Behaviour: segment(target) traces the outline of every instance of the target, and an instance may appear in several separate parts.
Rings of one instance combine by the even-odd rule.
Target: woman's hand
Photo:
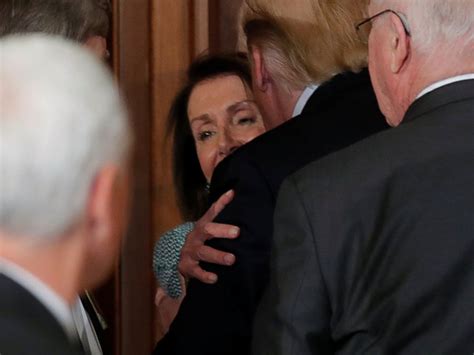
[[[188,235],[185,243],[181,251],[181,255],[178,268],[181,274],[188,278],[195,278],[205,283],[212,284],[217,282],[217,275],[206,271],[200,267],[199,262],[203,261],[216,264],[225,265],[232,265],[235,261],[235,256],[230,253],[220,251],[203,244],[208,240],[214,238],[220,238],[235,239],[240,234],[240,229],[235,226],[224,224],[213,223],[214,218],[222,211],[227,204],[231,202],[235,194],[232,189],[221,196],[209,209],[200,220],[197,221],[194,228]]]

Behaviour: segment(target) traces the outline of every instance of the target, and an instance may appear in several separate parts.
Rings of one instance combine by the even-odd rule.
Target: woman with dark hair
[[[235,54],[208,55],[200,57],[192,63],[188,71],[186,84],[177,95],[171,107],[168,120],[168,132],[173,136],[173,174],[177,192],[179,207],[184,218],[188,220],[195,220],[201,217],[207,210],[207,186],[210,176],[206,176],[201,165],[201,159],[198,155],[199,145],[204,140],[193,132],[191,121],[196,117],[189,117],[194,113],[188,111],[194,107],[194,101],[206,98],[212,101],[220,88],[215,85],[224,86],[230,93],[230,101],[244,97],[249,103],[245,106],[252,112],[243,112],[249,113],[256,119],[258,128],[264,127],[251,93],[251,76],[248,61],[246,55],[242,53]],[[212,111],[214,103],[209,103],[210,108],[205,107],[203,112],[208,109]],[[239,96],[235,99],[233,95]],[[258,134],[264,132],[259,130]],[[229,126],[233,122],[229,121]]]
[[[208,207],[207,200],[208,188],[214,169],[218,163],[240,146],[248,142],[265,131],[262,118],[254,101],[251,89],[251,76],[248,60],[243,53],[202,56],[193,62],[188,70],[186,83],[177,95],[170,109],[167,133],[173,137],[173,174],[179,207],[184,220],[196,221],[205,213]],[[193,228],[193,222],[187,222],[164,234],[156,244],[153,257],[154,270],[160,285],[156,299],[163,325],[166,329],[176,312],[184,293],[184,282],[177,269],[180,252],[187,235]]]

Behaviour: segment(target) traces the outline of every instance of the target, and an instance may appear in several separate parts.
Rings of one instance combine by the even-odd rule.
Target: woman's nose
[[[219,154],[225,157],[237,149],[237,148],[243,144],[232,135],[232,133],[227,130],[223,131],[219,138]]]

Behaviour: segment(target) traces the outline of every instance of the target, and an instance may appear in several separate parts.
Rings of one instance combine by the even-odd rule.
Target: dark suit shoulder
[[[404,165],[415,164],[425,159],[430,155],[442,155],[451,154],[456,148],[469,151],[474,141],[471,139],[474,123],[472,119],[474,115],[474,97],[466,97],[466,91],[460,91],[461,98],[449,96],[450,100],[446,102],[438,97],[445,91],[454,91],[447,88],[433,93],[412,104],[406,116],[411,116],[412,112],[416,117],[406,120],[399,126],[373,135],[347,148],[329,155],[306,166],[296,172],[292,177],[301,184],[305,183],[310,189],[314,178],[322,182],[326,189],[331,184],[337,189],[347,185],[346,180],[349,172],[355,172],[362,176],[374,175],[374,169],[391,173]],[[353,179],[354,175],[349,176]]]
[[[5,355],[26,354],[76,355],[81,353],[78,349],[69,342],[66,334],[53,316],[38,300],[22,287],[4,275],[0,274],[0,354]]]
[[[366,70],[360,73],[347,73],[338,75],[317,89],[311,97],[300,115],[269,131],[244,146],[240,147],[235,153],[225,159],[215,170],[212,185],[216,184],[220,193],[233,185],[228,183],[224,188],[219,188],[223,180],[227,179],[234,174],[240,174],[240,166],[251,165],[259,170],[265,176],[272,191],[276,194],[281,183],[284,178],[310,162],[353,143],[388,127],[378,107],[368,74]],[[214,194],[213,199],[219,197]]]
[[[280,156],[288,156],[299,150],[304,150],[306,144],[310,150],[315,142],[310,140],[302,143],[301,139],[310,139],[318,134],[317,128],[338,127],[343,135],[344,125],[354,122],[365,128],[372,128],[374,132],[388,127],[382,115],[379,111],[376,98],[366,69],[360,73],[345,73],[337,75],[326,83],[322,84],[309,99],[301,114],[258,137],[251,142],[241,147],[236,153],[237,157],[229,156],[228,160],[239,159],[239,155],[245,156],[245,159],[267,162],[270,154],[278,157],[275,161],[281,162]]]
[[[445,88],[414,103],[417,115],[399,126],[373,136],[348,148],[309,165],[290,177],[307,212],[312,232],[311,236],[318,252],[318,262],[331,302],[331,336],[341,354],[352,354],[363,348],[367,353],[440,354],[464,353],[474,345],[472,336],[473,318],[464,316],[470,312],[474,287],[474,267],[472,255],[474,240],[472,214],[474,170],[473,159],[474,99],[466,98],[464,93],[448,102],[433,99],[450,88]],[[456,332],[445,332],[454,328]]]

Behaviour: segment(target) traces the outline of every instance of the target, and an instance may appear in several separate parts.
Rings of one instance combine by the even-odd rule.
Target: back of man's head
[[[46,0],[2,0],[0,3],[0,37],[7,35],[14,34],[34,33],[37,32],[61,36],[75,41],[82,42],[93,36],[107,37],[109,30],[109,21],[110,7],[109,0],[56,0],[52,1]]]
[[[474,60],[474,1],[468,0],[371,0],[371,6],[375,5],[381,9],[391,9],[399,12],[406,18],[413,44],[414,49],[424,54],[434,53],[438,48],[449,51],[449,56],[465,55],[470,56],[471,60]]]
[[[113,79],[106,67],[99,63],[95,57],[73,44],[58,38],[50,38],[40,35],[8,37],[0,40],[0,220],[0,234],[1,238],[24,240],[39,245],[53,242],[70,232],[83,217],[88,208],[89,196],[96,186],[96,178],[101,169],[108,164],[123,166],[130,144],[130,135],[126,113]]]
[[[410,105],[428,88],[433,84],[447,79],[474,72],[474,0],[455,0],[451,1],[441,0],[371,0],[369,10],[373,20],[365,23],[369,30],[370,63],[369,67],[372,81],[380,107],[390,125],[396,126],[401,123]]]
[[[273,75],[290,89],[301,89],[312,82],[321,83],[336,74],[348,70],[357,71],[367,65],[367,46],[359,40],[353,24],[366,15],[368,0],[359,1],[347,0],[324,1],[316,0],[303,0],[296,3],[291,0],[246,0],[243,7],[241,25],[246,36],[249,47],[253,45],[260,47],[268,63],[268,71],[273,71]]]

